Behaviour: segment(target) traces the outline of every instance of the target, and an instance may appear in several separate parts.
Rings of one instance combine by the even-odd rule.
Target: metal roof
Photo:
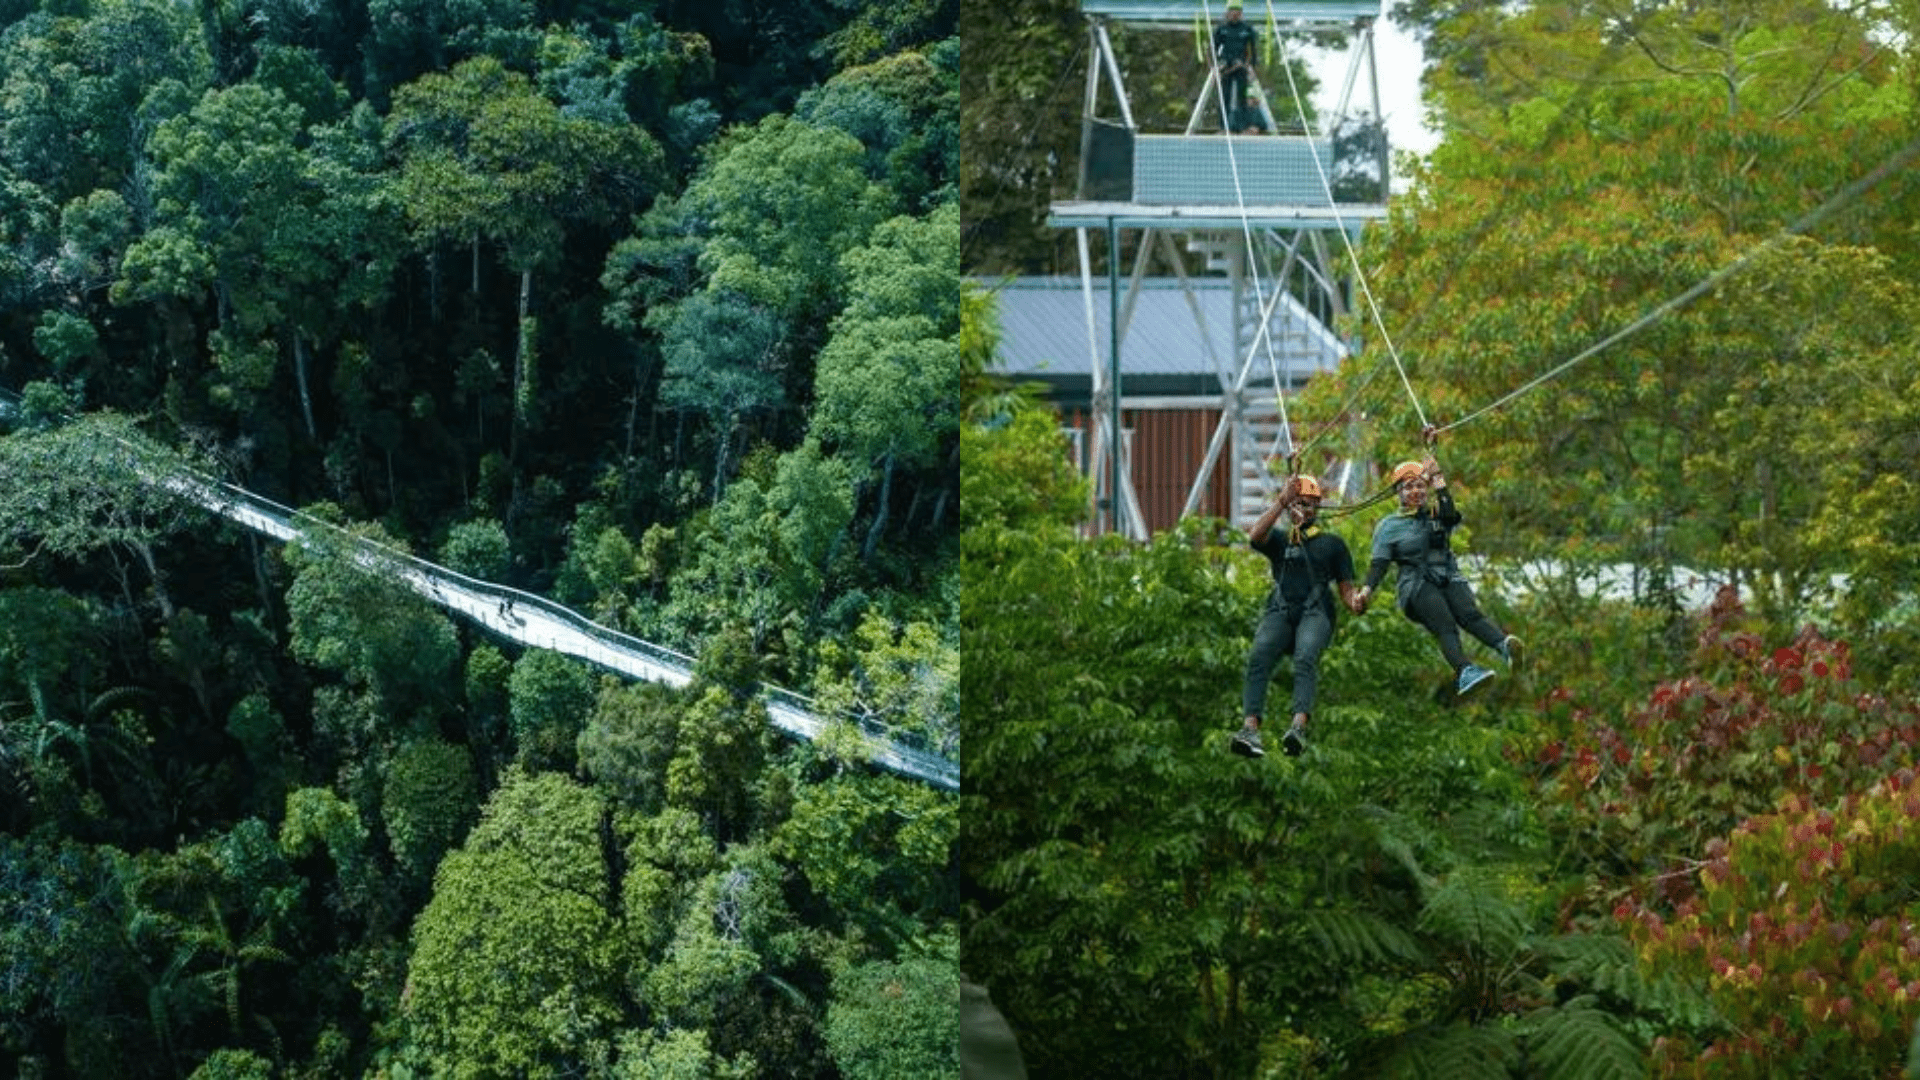
[[[1108,289],[1104,278],[1092,281],[1092,333],[1081,279],[1068,277],[1022,277],[1007,279],[976,279],[977,284],[995,293],[1000,333],[997,372],[1011,376],[1089,378],[1094,355],[1104,364],[1110,344]],[[1193,296],[1191,304],[1179,278],[1156,277],[1143,280],[1121,347],[1122,375],[1215,376],[1217,358],[1206,349],[1209,341],[1230,374],[1239,366],[1233,351],[1232,286],[1227,278],[1187,278]],[[1313,320],[1295,299],[1283,299],[1299,323],[1311,326],[1317,344],[1308,366],[1315,370],[1332,367],[1346,351],[1336,337]],[[1301,360],[1286,362],[1289,373],[1300,372]],[[1121,300],[1124,305],[1129,282],[1122,279]]]

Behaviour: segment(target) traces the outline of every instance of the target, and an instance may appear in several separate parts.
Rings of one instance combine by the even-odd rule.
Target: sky
[[[1420,43],[1386,17],[1377,20],[1374,29],[1376,61],[1380,80],[1381,109],[1389,130],[1389,140],[1395,151],[1429,152],[1436,144],[1439,136],[1423,126],[1418,82],[1423,60]],[[1314,104],[1322,115],[1328,115],[1335,106],[1352,59],[1352,47],[1340,50],[1309,50],[1308,63],[1322,83]],[[1351,103],[1359,107],[1368,103],[1367,75],[1364,68],[1357,77]],[[1287,89],[1283,85],[1271,88],[1276,110]]]

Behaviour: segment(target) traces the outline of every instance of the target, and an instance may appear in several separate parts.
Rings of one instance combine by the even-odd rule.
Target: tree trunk
[[[873,523],[868,531],[863,548],[863,558],[869,562],[873,559],[877,546],[886,526],[891,493],[891,485],[894,469],[894,456],[890,453],[886,459]]]
[[[470,241],[470,292],[477,296],[480,292],[480,237],[476,234]]]
[[[273,625],[273,611],[272,594],[267,577],[260,535],[250,530],[246,530],[250,545],[251,562],[260,599],[263,620],[266,625]]]
[[[936,501],[929,530],[937,534],[944,523],[944,515],[952,494],[951,479],[959,475],[960,463],[960,453],[957,440],[949,457],[950,463],[948,475],[949,479],[943,482],[939,496]]]
[[[305,427],[310,440],[317,442],[317,429],[315,424],[309,378],[307,349],[304,335],[296,330],[293,335],[294,356],[297,387],[300,399]]]
[[[165,621],[171,621],[175,614],[175,610],[156,562],[151,545],[144,542],[133,542],[130,546],[138,554],[149,574],[156,600]]]
[[[625,454],[629,458],[633,457],[640,414],[640,406],[648,373],[644,356],[636,355],[634,365],[634,373],[632,394],[629,400],[629,414],[627,424]]]
[[[520,481],[519,464],[523,430],[526,426],[526,414],[533,395],[531,381],[528,326],[532,275],[530,267],[521,272],[511,392],[509,431],[508,466],[510,478],[510,493],[505,522],[511,532],[519,505]]]
[[[716,453],[715,458],[712,503],[717,504],[720,500],[724,491],[724,482],[728,448],[734,421],[733,414],[728,412],[721,422],[716,437]]]
[[[522,270],[518,300],[518,312],[513,366],[509,456],[510,463],[518,464],[520,435],[527,422],[527,412],[533,396],[533,389],[530,385],[527,324],[529,319],[531,284],[531,270]]]

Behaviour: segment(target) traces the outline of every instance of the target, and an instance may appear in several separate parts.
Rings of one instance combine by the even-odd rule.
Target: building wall
[[[1151,535],[1168,530],[1179,521],[1186,499],[1220,417],[1219,409],[1122,409],[1122,424],[1130,433],[1130,477]],[[1232,454],[1225,447],[1211,473],[1196,514],[1211,517],[1230,516]],[[1091,450],[1088,411],[1082,407],[1062,410],[1062,424],[1079,431],[1079,466],[1084,472],[1090,467],[1085,455]]]

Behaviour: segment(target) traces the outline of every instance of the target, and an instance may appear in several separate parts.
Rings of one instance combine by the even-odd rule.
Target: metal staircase
[[[1232,520],[1246,529],[1272,501],[1279,483],[1271,463],[1282,466],[1290,445],[1278,403],[1280,393],[1291,393],[1313,373],[1334,368],[1348,351],[1337,335],[1291,295],[1274,296],[1279,282],[1265,271],[1258,276],[1244,272],[1248,243],[1244,233],[1217,231],[1190,235],[1186,249],[1200,257],[1206,272],[1229,275],[1235,283],[1233,330],[1236,365],[1244,367],[1244,378],[1222,373],[1223,409],[1231,415]],[[1264,316],[1266,340],[1259,337]]]

